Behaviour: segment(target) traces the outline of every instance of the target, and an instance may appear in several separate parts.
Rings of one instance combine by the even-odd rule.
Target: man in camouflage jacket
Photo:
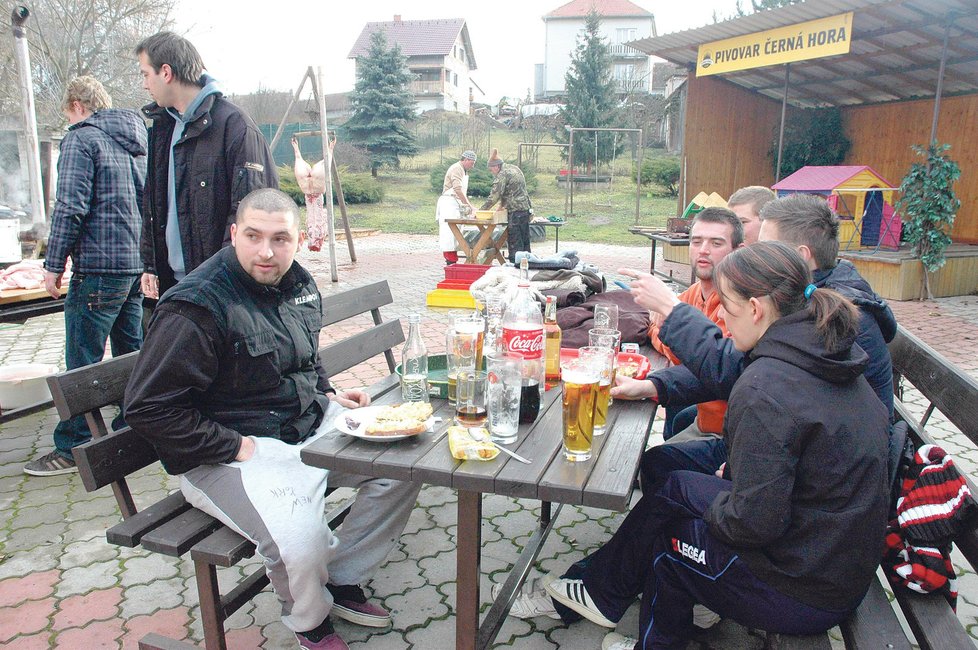
[[[498,156],[498,150],[494,148],[488,161],[488,168],[495,178],[490,195],[480,209],[485,210],[499,203],[500,207],[507,210],[508,216],[507,249],[509,261],[515,264],[515,256],[518,251],[530,251],[529,219],[532,213],[532,205],[526,189],[526,182],[522,171],[515,165],[505,164]]]

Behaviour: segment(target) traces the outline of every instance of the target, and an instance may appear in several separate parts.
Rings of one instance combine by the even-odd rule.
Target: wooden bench
[[[226,650],[224,621],[263,589],[269,582],[263,567],[243,579],[226,594],[220,592],[217,577],[217,567],[230,567],[255,554],[255,545],[211,517],[186,503],[179,491],[139,510],[125,479],[159,460],[153,447],[128,428],[109,433],[100,409],[121,401],[138,353],[133,353],[48,378],[54,402],[62,419],[84,414],[94,440],[73,450],[83,485],[89,492],[111,485],[124,521],[107,530],[106,538],[111,543],[179,557],[188,552],[194,563],[206,649]],[[406,340],[399,320],[383,322],[379,309],[393,302],[388,283],[384,281],[323,298],[324,327],[369,313],[373,324],[366,329],[322,348],[319,354],[330,378],[382,353],[391,374],[367,389],[373,399],[397,387],[393,349]],[[140,649],[171,650],[197,647],[150,633],[139,642]],[[345,499],[329,512],[329,522],[335,528],[347,511],[353,499]]]
[[[925,429],[935,409],[964,435],[959,437],[961,444],[978,445],[978,383],[921,340],[900,327],[897,336],[889,345],[893,365],[895,398],[894,407],[896,418],[907,423],[909,436],[915,447],[935,442]],[[921,594],[902,588],[893,588],[889,585],[919,647],[925,650],[942,650],[975,649],[974,642],[944,597],[938,594]],[[840,626],[847,649],[880,649],[909,650],[912,646],[880,581],[873,581],[867,596],[851,618]],[[954,542],[973,569],[978,567],[978,531],[973,528],[963,531]],[[769,638],[769,647],[786,648],[829,648],[828,639],[785,637]],[[919,398],[911,389],[920,394],[927,405],[919,418],[912,411],[910,401]],[[978,495],[974,482],[967,479],[973,494]]]

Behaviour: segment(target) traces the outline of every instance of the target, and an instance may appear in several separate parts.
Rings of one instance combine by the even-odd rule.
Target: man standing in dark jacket
[[[368,601],[362,590],[396,544],[414,505],[421,484],[316,469],[300,462],[301,448],[329,431],[344,409],[368,405],[370,396],[359,390],[334,391],[319,361],[318,342],[322,321],[322,299],[311,276],[293,258],[303,240],[296,203],[282,192],[267,187],[243,198],[231,231],[231,247],[217,252],[160,299],[126,392],[126,421],[155,447],[167,472],[178,476],[186,500],[244,535],[255,543],[282,606],[282,623],[296,634],[300,647],[321,650],[345,650],[347,646],[332,628],[330,613],[356,624],[384,628],[392,621],[388,611]],[[339,536],[333,536],[324,518],[326,488],[358,487],[356,500]]]
[[[141,202],[146,169],[146,129],[140,117],[132,111],[111,109],[112,100],[99,81],[90,76],[72,78],[67,87],[63,109],[70,126],[59,150],[57,194],[45,262],[45,288],[55,298],[59,298],[67,258],[72,257],[73,267],[64,309],[66,338],[66,366],[70,371],[103,360],[107,337],[111,340],[113,357],[138,350],[142,341],[140,277],[138,246]],[[77,471],[71,449],[92,438],[83,416],[58,423],[54,433],[55,450],[27,464],[23,470],[29,475],[48,476]]]
[[[238,202],[252,190],[267,187],[278,188],[276,168],[265,138],[250,117],[225,99],[213,79],[204,73],[205,65],[190,41],[170,32],[160,32],[143,40],[136,48],[143,85],[155,101],[141,110],[153,123],[149,140],[150,158],[146,188],[141,252],[144,269],[142,288],[147,297],[156,298],[229,242],[229,228],[234,219]]]

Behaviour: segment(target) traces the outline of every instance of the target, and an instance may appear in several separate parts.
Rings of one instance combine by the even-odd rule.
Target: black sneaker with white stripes
[[[616,628],[616,623],[611,621],[602,614],[588,594],[582,580],[562,578],[545,584],[546,591],[554,599],[591,621],[601,626],[612,629]]]
[[[24,467],[24,473],[34,476],[52,476],[77,472],[77,468],[73,459],[65,458],[56,451],[52,451],[44,456],[28,463]]]

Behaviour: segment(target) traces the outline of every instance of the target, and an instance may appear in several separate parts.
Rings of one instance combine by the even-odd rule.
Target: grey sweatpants
[[[291,630],[301,632],[313,629],[325,619],[332,607],[332,596],[325,587],[327,582],[338,585],[361,585],[369,581],[396,543],[416,502],[420,484],[324,470],[303,464],[298,456],[302,447],[323,435],[338,435],[331,426],[334,417],[344,410],[333,402],[317,433],[301,445],[290,445],[272,438],[254,438],[257,450],[249,461],[200,466],[181,475],[181,489],[188,502],[218,519],[254,543],[264,562],[272,586],[282,605],[282,622]],[[358,489],[354,506],[335,536],[325,522],[325,491],[328,487],[352,487]]]

